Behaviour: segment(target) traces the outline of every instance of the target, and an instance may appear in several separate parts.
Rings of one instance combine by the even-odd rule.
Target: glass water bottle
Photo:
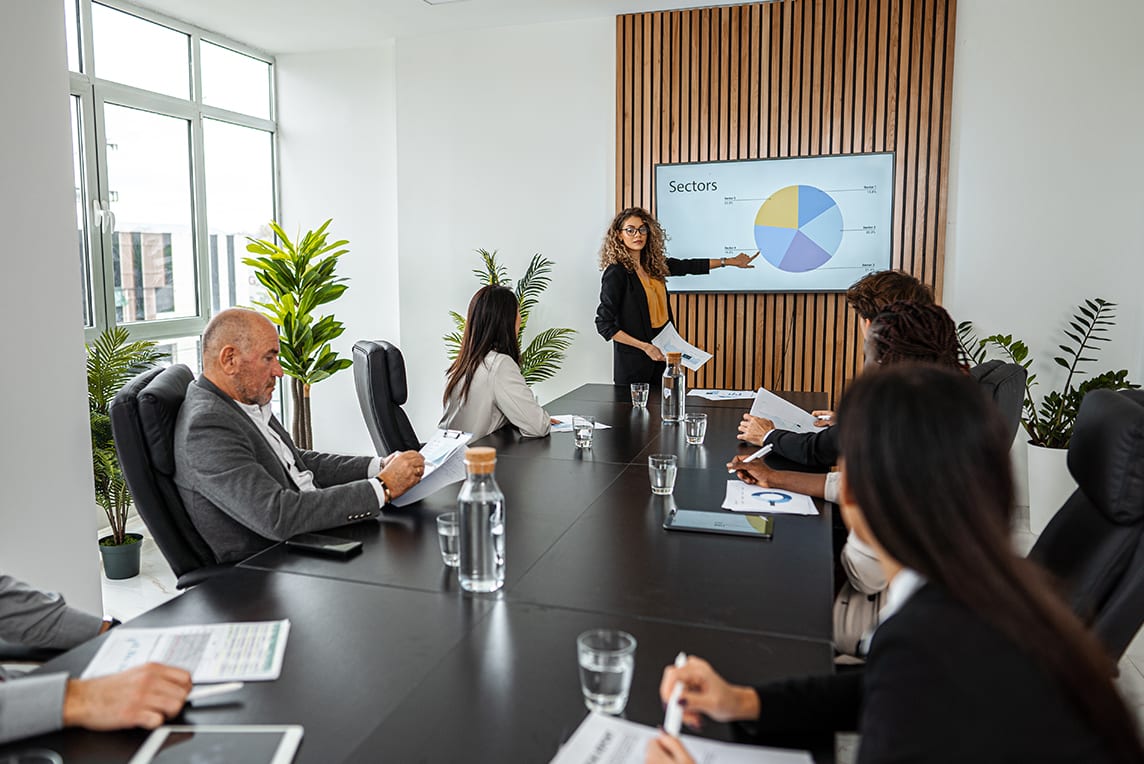
[[[459,556],[458,576],[461,589],[472,592],[491,592],[501,589],[505,579],[504,496],[495,480],[496,449],[488,447],[472,447],[465,451],[467,478],[458,495]]]
[[[680,352],[667,352],[667,364],[662,379],[662,408],[662,422],[680,422],[684,419],[685,407],[686,384],[682,366]]]

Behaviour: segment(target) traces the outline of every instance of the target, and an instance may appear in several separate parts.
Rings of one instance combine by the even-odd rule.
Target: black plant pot
[[[140,555],[143,542],[143,535],[135,533],[127,533],[127,538],[136,540],[134,542],[117,545],[107,545],[103,543],[113,537],[108,536],[101,539],[99,547],[103,561],[104,572],[107,578],[113,580],[127,579],[138,575],[140,568]]]

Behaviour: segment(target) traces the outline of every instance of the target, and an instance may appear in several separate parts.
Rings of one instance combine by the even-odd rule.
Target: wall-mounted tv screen
[[[674,292],[770,292],[843,291],[866,273],[890,268],[893,194],[893,153],[656,165],[656,216],[668,234],[667,253],[675,258],[716,258],[760,251],[752,269],[725,268],[713,270],[709,276],[672,278],[668,286]]]

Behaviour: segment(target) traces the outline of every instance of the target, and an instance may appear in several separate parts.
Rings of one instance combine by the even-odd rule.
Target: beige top
[[[508,356],[491,350],[473,374],[466,401],[460,399],[460,385],[455,389],[446,403],[439,427],[473,433],[474,439],[482,437],[510,423],[518,428],[524,437],[540,437],[549,434],[550,416],[539,404],[524,379],[517,364]]]

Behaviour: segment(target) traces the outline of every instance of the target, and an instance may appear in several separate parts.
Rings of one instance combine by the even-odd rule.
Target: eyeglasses
[[[641,225],[638,229],[630,226],[625,227],[621,229],[623,233],[629,236],[636,236],[637,234],[645,236],[649,233],[649,227],[646,225]]]

